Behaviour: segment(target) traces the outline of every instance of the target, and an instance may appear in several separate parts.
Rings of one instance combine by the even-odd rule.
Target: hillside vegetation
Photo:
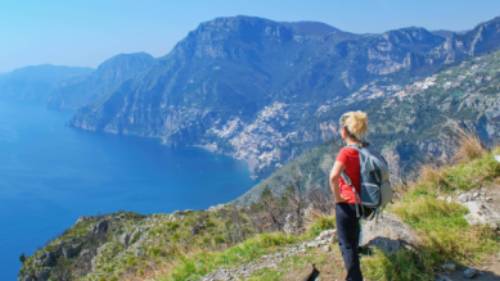
[[[370,125],[368,137],[372,148],[381,152],[389,163],[393,183],[402,183],[415,177],[418,167],[426,163],[443,164],[451,160],[465,131],[478,135],[482,142],[492,147],[500,138],[500,51],[488,55],[475,58],[464,62],[459,65],[445,69],[433,75],[402,87],[372,85],[364,90],[353,94],[348,103],[326,104],[314,123],[330,122],[335,123],[341,113],[350,110],[363,110],[368,113]],[[280,195],[288,185],[294,185],[302,192],[304,197],[317,197],[317,193],[328,193],[327,175],[333,164],[333,159],[341,144],[337,137],[334,141],[312,148],[278,170],[236,201],[240,204],[247,204],[255,201],[263,190],[268,189]],[[375,93],[385,93],[381,97]]]
[[[142,216],[130,213],[119,213],[106,216],[83,218],[64,234],[25,260],[19,280],[198,280],[215,270],[237,268],[259,260],[274,253],[286,252],[291,246],[310,241],[324,230],[335,228],[333,218],[326,216],[312,216],[307,219],[306,227],[300,231],[287,233],[269,224],[266,228],[265,221],[272,222],[268,212],[245,209],[228,206],[223,206],[213,210],[180,212],[169,215]],[[487,225],[471,225],[466,218],[468,210],[455,199],[461,194],[482,187],[500,189],[500,163],[492,156],[500,153],[500,147],[491,152],[471,153],[471,150],[461,150],[462,156],[459,163],[437,169],[424,169],[419,179],[412,183],[404,190],[400,190],[401,198],[385,211],[394,214],[417,233],[419,242],[390,253],[373,246],[373,254],[362,257],[362,265],[368,280],[431,280],[444,263],[451,262],[462,265],[475,266],[486,257],[500,250],[498,230]],[[290,255],[286,254],[272,267],[260,267],[249,274],[247,280],[297,280],[289,278],[308,272],[311,264],[315,263],[325,277],[338,277],[342,272],[339,253],[336,244],[325,249],[312,246]],[[286,199],[288,204],[292,198],[266,201],[267,208],[278,207]]]

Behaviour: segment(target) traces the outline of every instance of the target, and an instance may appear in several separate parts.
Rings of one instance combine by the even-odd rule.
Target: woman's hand
[[[341,173],[344,169],[344,164],[338,161],[335,161],[334,165],[330,173],[329,181],[332,194],[334,194],[334,198],[336,203],[342,203],[347,201],[348,199],[341,195],[339,188],[338,181]]]
[[[347,198],[341,194],[339,192],[338,197],[336,193],[335,195],[335,203],[344,203],[348,201],[348,198]]]

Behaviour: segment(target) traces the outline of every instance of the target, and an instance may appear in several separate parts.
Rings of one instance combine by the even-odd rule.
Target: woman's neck
[[[345,142],[346,142],[347,145],[360,145],[361,143],[359,141],[351,139],[352,138],[346,138]]]

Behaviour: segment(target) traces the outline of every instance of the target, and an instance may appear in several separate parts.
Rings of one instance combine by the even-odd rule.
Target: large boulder
[[[386,253],[393,253],[402,248],[403,247],[410,247],[415,246],[418,242],[418,238],[415,232],[406,224],[393,214],[383,213],[379,217],[362,224],[361,242],[360,246],[372,246],[380,249]]]

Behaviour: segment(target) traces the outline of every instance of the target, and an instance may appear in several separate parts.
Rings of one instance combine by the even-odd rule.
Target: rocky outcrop
[[[362,231],[360,245],[367,247],[375,247],[388,254],[394,253],[404,247],[410,249],[418,245],[418,236],[408,225],[401,221],[397,216],[387,213],[382,213],[380,216],[372,220],[365,222],[362,226]]]
[[[458,202],[467,208],[469,212],[465,217],[470,224],[475,225],[480,224],[489,226],[496,229],[500,229],[500,185],[487,188],[482,188],[463,193],[458,196]]]
[[[96,258],[109,241],[118,233],[122,233],[122,236],[129,237],[122,240],[125,247],[138,240],[136,235],[128,233],[125,225],[131,221],[140,221],[143,217],[138,215],[127,213],[105,216],[99,217],[84,217],[78,220],[72,228],[57,239],[53,241],[42,250],[38,251],[29,259],[24,262],[22,270],[20,272],[18,280],[23,281],[74,280],[86,274],[95,267]],[[73,267],[67,265],[71,263],[78,266]]]

